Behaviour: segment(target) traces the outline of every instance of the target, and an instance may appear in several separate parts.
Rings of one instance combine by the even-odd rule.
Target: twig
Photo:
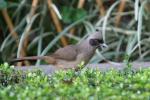
[[[3,9],[2,11],[2,15],[3,15],[7,25],[8,25],[8,26],[10,33],[15,40],[16,40],[16,44],[18,45],[19,44],[18,40],[18,36],[16,32],[14,30],[14,26],[11,20],[11,19],[8,14],[7,9]],[[22,49],[21,52],[24,56],[25,52],[24,49],[23,51]],[[19,65],[21,65],[21,63],[16,64]]]
[[[61,32],[62,30],[62,26],[58,18],[58,17],[52,7],[52,3],[53,4],[51,0],[47,0],[50,13],[52,18],[57,31],[57,32]],[[61,37],[61,41],[63,45],[64,46],[68,45],[67,39],[63,36]]]
[[[85,0],[79,0],[77,8],[78,7],[79,8],[83,8],[84,4],[85,4]]]
[[[101,0],[96,0],[96,2],[99,8],[100,15],[103,16],[105,15],[105,9],[103,5],[103,1]]]
[[[28,17],[29,19],[30,21],[33,16],[36,10],[38,2],[40,1],[37,0],[33,0],[32,3],[31,9]],[[23,50],[26,51],[28,44],[28,36],[25,36],[24,42],[22,48],[22,50],[21,51]],[[28,61],[24,61],[25,65],[30,65],[30,63]],[[22,53],[23,52],[21,52],[21,56],[26,56],[26,52],[25,51],[23,55]],[[29,29],[26,34],[28,34],[29,33],[31,29]],[[20,64],[24,62],[19,62],[19,64]]]
[[[24,42],[24,40],[28,34],[30,29],[31,29],[31,27],[34,21],[37,17],[39,14],[34,15],[32,18],[31,18],[29,22],[27,22],[27,24],[23,33],[22,34],[19,44],[18,48],[17,57],[20,57],[20,53],[22,49],[22,46]],[[27,17],[28,17],[28,16],[27,15]]]
[[[118,9],[118,13],[119,13],[123,12],[125,8],[126,0],[121,0],[121,2]],[[120,20],[121,20],[121,16],[119,15],[116,16],[115,26],[119,26]]]
[[[85,1],[86,0],[79,0],[77,8],[83,8]],[[75,32],[75,27],[73,27],[69,32],[69,33],[74,34]]]
[[[14,26],[12,22],[10,17],[9,17],[7,9],[3,9],[2,12],[2,14],[6,22],[6,23],[8,26],[10,32],[14,39],[15,38],[17,40],[18,40],[18,36],[16,32],[13,32],[14,28]]]

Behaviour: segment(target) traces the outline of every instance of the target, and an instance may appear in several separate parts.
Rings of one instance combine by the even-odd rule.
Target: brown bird
[[[64,69],[71,68],[76,68],[78,64],[80,64],[83,60],[85,64],[86,65],[93,56],[94,55],[97,48],[100,47],[106,47],[107,45],[103,43],[102,34],[101,32],[93,32],[95,33],[88,35],[90,36],[86,38],[86,39],[79,43],[75,45],[69,45],[62,48],[60,48],[57,50],[52,54],[48,56],[38,56],[24,57],[18,58],[13,60],[13,62],[17,62],[27,60],[35,60],[40,59],[45,61],[49,64],[51,64]]]

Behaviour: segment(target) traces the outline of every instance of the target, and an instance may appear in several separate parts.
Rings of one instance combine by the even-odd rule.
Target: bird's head
[[[102,39],[92,38],[94,39],[91,39],[90,38],[89,43],[92,47],[99,48],[104,48],[108,47],[103,41]]]
[[[103,48],[101,49],[106,48],[109,47],[104,43],[102,33],[100,30],[96,29],[96,31],[94,33],[89,36],[89,43],[92,47],[97,48]]]

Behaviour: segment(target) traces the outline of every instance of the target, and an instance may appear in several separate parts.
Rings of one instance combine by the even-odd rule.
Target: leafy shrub
[[[19,72],[15,71],[14,66],[10,66],[6,63],[2,64],[0,66],[0,85],[5,86],[10,85],[8,84],[12,84],[19,83],[22,79],[24,77],[20,77],[21,75],[19,74],[22,74],[18,71]]]
[[[7,64],[2,64],[0,67],[0,75],[7,76],[6,78],[2,77],[1,76],[0,91],[0,99],[22,99],[40,99],[38,100],[45,99],[112,99],[116,100],[121,99],[139,99],[143,100],[148,99],[150,98],[150,69],[146,69],[140,70],[136,72],[126,74],[115,70],[111,70],[106,72],[100,72],[102,71],[92,69],[84,68],[82,70],[76,71],[72,70],[62,71],[58,71],[53,74],[49,75],[46,75],[40,71],[39,70],[34,72],[28,72],[24,74],[18,71],[15,71],[13,67],[9,67],[9,65]],[[5,85],[2,84],[5,79],[10,81]],[[18,79],[17,83],[14,79]],[[15,76],[17,73],[17,77]],[[11,81],[9,79],[10,77]]]

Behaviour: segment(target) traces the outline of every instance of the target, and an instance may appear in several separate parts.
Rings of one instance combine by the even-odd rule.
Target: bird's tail
[[[14,59],[10,61],[12,63],[24,61],[28,60],[26,61],[31,61],[40,60],[38,59],[46,61],[47,63],[52,64],[56,62],[54,58],[50,56],[32,56],[28,57],[22,57]]]
[[[11,62],[19,62],[23,61],[28,60],[32,61],[33,59],[33,61],[36,60],[40,59],[43,60],[45,59],[45,56],[31,56],[29,57],[21,57],[11,60]]]

